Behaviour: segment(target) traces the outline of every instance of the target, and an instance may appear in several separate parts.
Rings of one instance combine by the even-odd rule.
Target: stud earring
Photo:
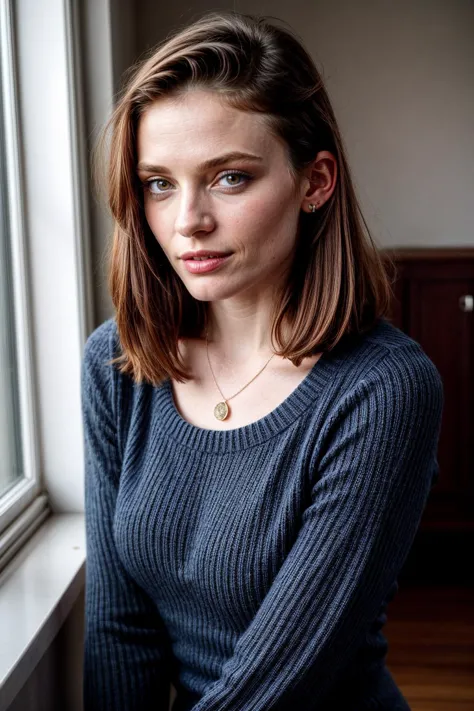
[[[315,204],[317,205],[313,204],[309,204],[308,206],[310,211],[314,213],[317,209],[319,207],[319,203]]]

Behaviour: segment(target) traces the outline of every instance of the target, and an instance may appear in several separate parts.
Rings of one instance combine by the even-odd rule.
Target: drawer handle
[[[459,298],[459,305],[460,309],[464,312],[470,312],[474,310],[474,297],[471,295],[465,295]]]

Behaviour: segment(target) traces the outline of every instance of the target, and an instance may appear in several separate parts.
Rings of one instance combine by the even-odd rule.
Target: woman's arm
[[[210,687],[192,711],[318,711],[360,644],[370,624],[376,616],[410,549],[438,466],[436,456],[443,401],[442,383],[438,371],[422,351],[412,348],[388,353],[382,366],[374,367],[352,391],[343,396],[324,427],[324,446],[313,467],[312,502],[304,513],[299,534],[254,619],[235,645],[233,656],[224,664],[220,678]]]
[[[118,711],[168,711],[170,687],[168,662],[170,653],[167,632],[154,604],[141,588],[130,578],[117,555],[113,535],[113,522],[121,463],[118,448],[112,392],[111,367],[104,364],[112,355],[110,322],[106,322],[89,337],[84,353],[82,375],[82,401],[85,442],[85,502],[87,553],[86,564],[86,602],[84,668],[84,711],[104,711],[109,708]]]

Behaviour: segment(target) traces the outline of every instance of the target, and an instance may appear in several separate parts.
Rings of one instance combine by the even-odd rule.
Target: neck
[[[271,356],[275,352],[271,339],[271,320],[272,314],[269,308],[255,308],[225,309],[221,308],[213,309],[209,316],[207,329],[203,335],[213,353],[219,354],[222,359],[236,363],[244,363],[250,360],[261,361]]]

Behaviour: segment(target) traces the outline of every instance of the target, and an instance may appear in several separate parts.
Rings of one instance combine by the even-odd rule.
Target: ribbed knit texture
[[[380,629],[386,620],[385,607],[397,590],[396,580],[413,541],[431,487],[438,475],[437,448],[443,402],[442,380],[436,368],[418,344],[382,318],[368,335],[344,338],[333,351],[322,356],[298,387],[270,414],[246,426],[231,430],[207,430],[190,424],[177,412],[169,379],[159,387],[136,383],[105,362],[119,352],[116,323],[112,318],[97,328],[87,341],[83,362],[82,395],[86,453],[86,623],[84,669],[85,711],[168,711],[170,679],[178,691],[174,711],[320,711],[405,710],[409,708],[385,666],[387,643]]]

